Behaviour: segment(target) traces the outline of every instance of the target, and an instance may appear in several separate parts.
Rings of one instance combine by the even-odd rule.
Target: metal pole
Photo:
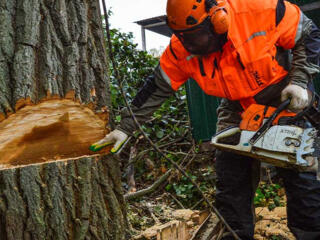
[[[311,3],[300,6],[301,10],[306,12],[308,11],[317,10],[315,9],[320,9],[320,2],[315,2]]]
[[[141,26],[141,30],[142,42],[142,47],[143,51],[146,51],[146,39],[145,30],[144,26]]]

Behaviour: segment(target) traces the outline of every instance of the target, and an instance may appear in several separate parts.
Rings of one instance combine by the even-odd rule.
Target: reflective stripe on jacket
[[[196,80],[199,85],[206,94],[230,99],[231,100],[240,100],[240,103],[245,107],[255,95],[270,85],[280,82],[289,73],[276,61],[277,46],[287,49],[291,49],[295,46],[296,40],[300,38],[301,31],[300,26],[301,13],[299,8],[295,5],[284,1],[285,13],[280,22],[276,22],[278,0],[249,0],[245,1],[239,0],[233,0],[229,2],[227,10],[230,17],[230,24],[228,34],[228,41],[223,47],[222,51],[214,53],[201,57],[193,56],[188,53],[177,38],[173,36],[169,45],[161,57],[160,64],[162,70],[166,78],[170,80],[171,86],[175,91],[190,77]]]

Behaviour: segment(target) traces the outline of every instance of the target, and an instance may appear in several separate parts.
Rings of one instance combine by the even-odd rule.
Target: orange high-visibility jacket
[[[179,40],[173,35],[170,44],[160,58],[160,65],[164,76],[174,90],[176,90],[191,77],[196,80],[199,85],[206,94],[230,99],[231,100],[239,100],[243,107],[245,108],[253,102],[253,96],[268,86],[280,82],[289,73],[276,61],[277,46],[287,49],[293,48],[297,39],[299,39],[301,15],[300,9],[295,5],[285,1],[285,14],[278,25],[276,23],[276,9],[278,0],[228,0],[227,9],[230,19],[228,34],[228,40],[221,52],[217,52],[201,57],[194,56],[187,52]]]

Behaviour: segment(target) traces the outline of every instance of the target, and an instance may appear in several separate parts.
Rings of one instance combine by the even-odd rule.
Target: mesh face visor
[[[210,22],[210,18],[207,18],[200,24],[192,28],[185,30],[173,30],[174,34],[176,35],[183,45],[186,50],[191,53],[197,55],[205,55],[215,51],[217,51],[220,46],[219,41],[219,37],[213,31],[213,27]]]

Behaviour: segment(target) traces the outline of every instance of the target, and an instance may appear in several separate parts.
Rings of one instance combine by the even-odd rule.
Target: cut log
[[[13,0],[0,2],[0,239],[20,240],[69,239],[113,239],[117,240],[128,239],[128,224],[120,178],[121,176],[117,160],[108,154],[108,149],[98,155],[88,150],[90,145],[103,137],[108,131],[110,98],[107,62],[101,19],[99,0],[80,0],[76,1],[56,0]]]
[[[194,211],[187,209],[181,209],[172,212],[172,216],[174,220],[172,220],[164,224],[157,224],[151,227],[144,231],[139,235],[134,237],[135,240],[150,240],[154,239],[161,240],[198,240],[201,238],[194,238],[195,233],[192,238],[192,233],[201,225],[202,225],[207,218],[209,213],[205,211],[200,213],[198,211]]]

